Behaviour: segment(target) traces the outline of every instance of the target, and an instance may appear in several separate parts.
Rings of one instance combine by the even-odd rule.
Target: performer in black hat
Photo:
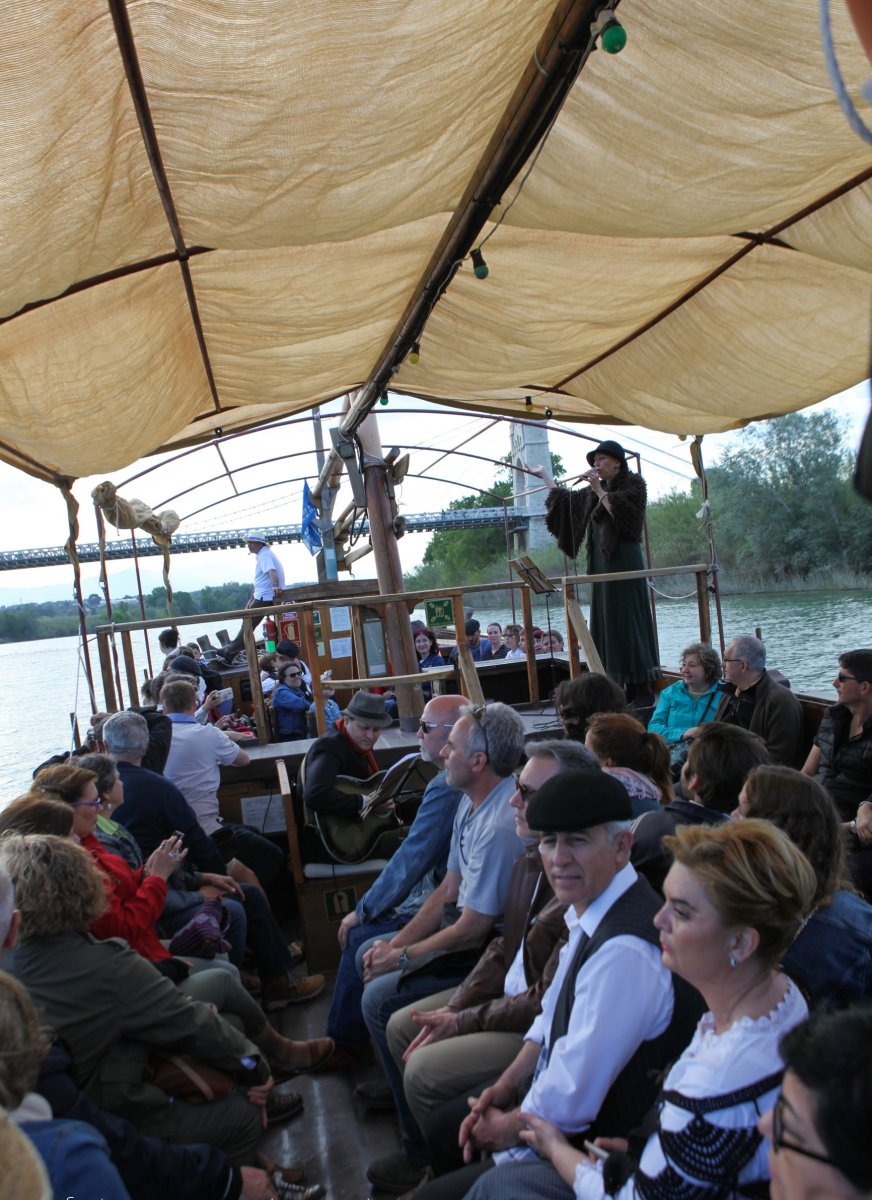
[[[591,469],[580,477],[589,485],[574,491],[559,486],[543,467],[529,467],[550,489],[547,501],[546,525],[565,554],[575,559],[584,540],[587,552],[587,573],[594,574],[645,569],[641,543],[647,495],[644,479],[628,469],[624,448],[618,442],[607,439],[586,455]],[[627,689],[628,697],[640,708],[653,703],[652,683],[659,673],[647,581],[638,579],[592,585],[590,629],[607,674]]]

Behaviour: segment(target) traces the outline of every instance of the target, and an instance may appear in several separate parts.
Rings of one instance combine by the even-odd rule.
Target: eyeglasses
[[[73,807],[84,807],[99,808],[103,803],[102,799],[98,799],[86,801],[79,801],[73,802]]]
[[[481,731],[484,742],[484,752],[489,760],[490,757],[487,730],[484,722],[484,718],[487,712],[487,708],[485,704],[475,705],[470,711],[470,714],[476,722]]]
[[[449,729],[453,728],[453,725],[449,723],[440,723],[428,722],[421,718],[418,723],[418,727],[420,731],[426,734],[438,728],[444,728]]]
[[[287,671],[283,673],[283,678],[295,678],[302,677],[302,672],[298,671]]]
[[[737,662],[740,663],[745,661],[739,658],[730,658],[724,657],[722,661],[724,664]]]
[[[514,772],[513,777],[517,791],[526,805],[532,800],[536,793],[536,789],[522,783],[520,777],[522,772]]]
[[[773,1149],[775,1153],[782,1149],[788,1150],[799,1155],[838,1169],[838,1164],[831,1158],[784,1140],[784,1126],[783,1117],[784,1099],[783,1092],[780,1092],[773,1111],[773,1130],[772,1139]]]
[[[837,675],[837,679],[839,683],[843,683],[849,681],[858,682],[862,682],[855,677],[845,674],[840,671]]]

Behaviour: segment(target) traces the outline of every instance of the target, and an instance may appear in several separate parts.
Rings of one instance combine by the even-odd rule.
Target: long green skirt
[[[659,675],[655,637],[647,581],[640,579],[597,584],[592,585],[590,624],[592,637],[602,659],[605,672],[621,685],[651,681]],[[593,551],[589,561],[589,574],[598,574],[628,570],[641,570],[645,567],[641,543],[621,541],[615,556],[608,560],[603,557],[596,532],[593,538]]]

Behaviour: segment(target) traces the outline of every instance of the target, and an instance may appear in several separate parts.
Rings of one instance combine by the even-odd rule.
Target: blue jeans
[[[358,952],[364,944],[379,938],[388,938],[406,923],[398,917],[385,917],[354,927],[350,930],[346,946],[341,955],[327,1023],[327,1035],[333,1038],[336,1043],[356,1050],[364,1048],[369,1042],[369,1032],[363,1017],[361,1005],[364,991],[362,975],[358,967]]]
[[[427,1162],[426,1144],[405,1098],[402,1075],[389,1050],[386,1034],[387,1024],[394,1012],[430,995],[457,985],[465,978],[465,972],[454,976],[437,976],[422,972],[404,979],[402,989],[398,990],[401,972],[394,972],[378,977],[364,987],[362,1006],[364,1020],[380,1057],[385,1074],[392,1091],[400,1122],[403,1151],[409,1160],[420,1165]]]
[[[258,832],[246,826],[232,823],[225,823],[210,836],[227,864],[234,857],[251,869],[257,877],[262,887],[267,890],[278,877],[285,865],[285,853],[280,847]]]

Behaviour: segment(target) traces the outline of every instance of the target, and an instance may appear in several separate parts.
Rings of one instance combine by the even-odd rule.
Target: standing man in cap
[[[280,600],[285,584],[285,579],[283,567],[262,533],[250,533],[247,543],[247,550],[256,556],[255,578],[251,595],[245,608],[268,607]],[[230,664],[243,647],[244,641],[244,624],[235,637],[219,654]],[[260,623],[262,617],[252,621],[252,630]]]
[[[617,441],[606,440],[586,455],[591,468],[580,477],[588,486],[574,492],[559,486],[543,466],[528,468],[548,486],[546,525],[563,552],[575,560],[583,541],[586,545],[588,574],[597,574],[644,569],[642,539],[647,499],[646,485],[641,476],[628,470],[625,450]],[[628,698],[638,709],[654,705],[653,682],[659,675],[655,638],[646,580],[634,579],[591,585],[590,629],[606,673],[627,689]]]
[[[619,782],[602,771],[586,769],[559,774],[543,783],[527,807],[527,823],[539,833],[542,862],[557,899],[565,903],[568,940],[552,982],[519,1053],[493,1085],[468,1102],[470,1111],[460,1126],[459,1139],[467,1165],[423,1188],[420,1200],[460,1200],[486,1169],[538,1158],[519,1136],[527,1124],[521,1113],[543,1116],[568,1134],[593,1139],[601,1132],[626,1137],[656,1100],[657,1084],[651,1079],[685,1048],[703,1008],[701,997],[664,967],[653,919],[661,904],[658,896],[628,862],[632,843],[630,798]],[[457,1120],[450,1104],[435,1112],[427,1131],[439,1136],[438,1117]],[[494,1154],[487,1161],[473,1162],[479,1151]]]

